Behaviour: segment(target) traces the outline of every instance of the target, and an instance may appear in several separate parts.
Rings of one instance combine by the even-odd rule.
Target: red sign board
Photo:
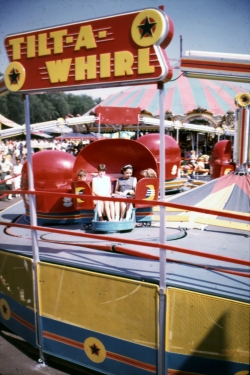
[[[163,82],[170,80],[172,76],[172,71],[165,50],[172,38],[174,29],[172,20],[160,9],[152,8],[134,12],[76,23],[7,36],[5,40],[5,45],[10,61],[5,73],[5,84],[10,91],[27,93],[43,91],[74,90],[80,89]]]

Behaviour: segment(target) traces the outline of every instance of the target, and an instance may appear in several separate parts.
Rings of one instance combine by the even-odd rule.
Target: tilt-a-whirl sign
[[[172,20],[160,9],[153,8],[102,18],[7,36],[5,40],[5,46],[10,62],[5,72],[5,83],[8,90],[23,93],[70,90],[103,87],[161,82],[166,82],[172,78],[172,72],[165,49],[172,39],[174,29]]]

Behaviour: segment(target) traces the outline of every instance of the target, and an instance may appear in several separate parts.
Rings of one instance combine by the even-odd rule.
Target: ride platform
[[[45,356],[52,355],[104,374],[142,374],[157,373],[157,360],[159,333],[158,321],[160,264],[159,259],[159,241],[160,229],[158,221],[153,221],[150,227],[136,227],[129,233],[110,233],[98,235],[78,224],[37,227],[36,233],[39,247],[39,260],[36,266],[38,275],[38,308],[41,325],[42,349]],[[166,251],[166,324],[165,361],[167,374],[181,373],[218,374],[234,374],[238,371],[247,371],[249,364],[249,297],[250,293],[249,272],[249,232],[208,226],[203,230],[180,228],[170,228],[166,222],[166,244],[170,247]],[[1,212],[0,289],[0,322],[18,334],[32,345],[36,347],[36,304],[34,298],[32,236],[25,217],[23,202],[19,202]],[[193,254],[181,252],[192,248]]]

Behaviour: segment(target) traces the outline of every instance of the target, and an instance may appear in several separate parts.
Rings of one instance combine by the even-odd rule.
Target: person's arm
[[[115,194],[120,195],[121,195],[121,192],[119,190],[119,180],[117,179],[115,187]]]
[[[137,179],[138,178],[134,177],[133,184],[133,189],[135,190],[137,183]]]
[[[96,188],[95,179],[94,177],[92,180],[92,191],[94,195],[97,195],[95,191]]]
[[[112,195],[112,190],[111,179],[109,176],[109,197],[113,196]]]
[[[135,195],[135,191],[137,182],[137,180],[134,176],[133,178],[132,185],[131,189],[125,191],[125,195]]]

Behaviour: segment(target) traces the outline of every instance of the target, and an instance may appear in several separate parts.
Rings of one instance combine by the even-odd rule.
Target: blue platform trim
[[[43,351],[74,362],[78,364],[104,372],[106,371],[110,374],[118,375],[128,375],[126,374],[141,375],[156,373],[157,355],[157,351],[152,348],[137,344],[79,327],[60,322],[47,318],[43,317]],[[103,362],[97,363],[91,361],[84,351],[84,342],[89,336],[99,340],[104,345],[106,352],[106,356]]]
[[[6,295],[0,292],[0,302],[3,298],[8,304],[7,309],[9,308],[10,317],[7,321],[3,316],[1,310],[0,317],[0,323],[1,323],[15,333],[24,339],[33,346],[36,347],[36,342],[35,319],[35,315],[33,311],[29,308],[25,307],[13,299]]]
[[[181,371],[190,373],[190,375],[194,374],[215,375],[234,375],[241,371],[249,371],[249,366],[246,364],[225,361],[195,356],[172,353],[167,352],[166,355],[166,363],[169,369]]]

